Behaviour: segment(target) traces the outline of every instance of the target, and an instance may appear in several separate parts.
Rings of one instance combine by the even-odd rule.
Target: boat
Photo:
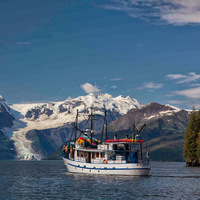
[[[108,139],[107,126],[107,113],[105,110],[104,122],[103,129],[101,135],[101,140],[96,139],[94,136],[94,120],[96,120],[94,117],[93,110],[88,116],[88,118],[83,130],[78,128],[78,118],[79,114],[77,109],[77,114],[74,127],[71,134],[71,138],[69,142],[63,145],[62,156],[65,165],[67,166],[68,172],[77,173],[96,174],[119,175],[147,176],[148,176],[150,172],[149,161],[149,151],[146,152],[146,156],[143,156],[144,152],[143,147],[144,142],[141,135],[141,131],[145,126],[145,124],[139,129],[136,128],[135,124],[132,126],[134,130],[131,135],[127,135],[126,138],[118,139],[116,134],[113,139]],[[85,127],[89,124],[90,128]]]

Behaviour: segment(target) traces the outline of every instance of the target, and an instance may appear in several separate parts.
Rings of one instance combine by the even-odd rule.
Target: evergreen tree
[[[193,107],[192,113],[191,111],[190,117],[187,128],[186,127],[186,132],[184,138],[185,136],[184,150],[183,154],[187,164],[187,166],[196,166],[198,165],[197,148],[197,144],[198,134],[200,131],[199,126],[198,128],[199,123],[198,120],[199,112],[198,115]]]
[[[198,130],[197,145],[197,153],[198,163],[200,166],[200,109],[197,116],[197,124]]]
[[[200,132],[198,133],[197,144],[197,155],[198,161],[198,165],[200,165]]]

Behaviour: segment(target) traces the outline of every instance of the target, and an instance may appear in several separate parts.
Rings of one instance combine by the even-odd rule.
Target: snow
[[[145,117],[145,119],[149,120],[156,117],[164,116],[169,115],[169,116],[174,114],[175,113],[180,111],[182,109],[178,109],[178,108],[174,110],[172,110],[162,111],[155,115],[152,115],[148,117]]]
[[[26,138],[26,131],[18,130],[20,131],[15,131],[11,139],[15,141],[15,146],[17,153],[17,158],[21,160],[39,160],[43,158],[41,156],[37,154],[33,151],[31,146],[32,142]]]
[[[18,111],[21,115],[25,116],[30,109],[39,109],[42,113],[47,108],[53,111],[53,114],[49,116],[44,113],[39,115],[39,118],[35,120],[33,115],[32,118],[26,118],[20,119],[24,122],[27,123],[27,127],[23,130],[40,129],[53,128],[61,126],[67,123],[74,122],[76,114],[76,110],[78,109],[80,113],[84,113],[94,107],[95,114],[104,115],[104,109],[118,112],[122,115],[127,113],[130,109],[139,107],[142,105],[135,99],[131,99],[130,97],[126,98],[121,96],[115,97],[110,96],[112,95],[106,94],[94,94],[90,94],[85,96],[81,96],[73,99],[69,97],[67,100],[59,102],[54,102],[34,104],[14,104],[10,107],[14,110]],[[59,107],[61,106],[68,110],[64,112],[60,112]],[[80,114],[79,119],[81,122],[84,118],[84,116]]]
[[[6,112],[7,112],[11,115],[13,114],[11,113],[6,101],[5,100],[1,94],[0,96],[0,104],[5,108]],[[0,112],[1,112],[1,111],[0,110]]]
[[[164,105],[171,108],[174,108],[172,109],[176,110],[180,111],[181,109],[175,106],[168,104]]]
[[[15,146],[17,153],[18,159],[28,160],[35,159],[41,159],[41,156],[32,151],[31,145],[31,141],[26,138],[26,133],[30,130],[36,129],[39,130],[59,127],[65,125],[63,124],[74,122],[75,120],[77,109],[79,110],[79,121],[85,120],[85,115],[93,106],[95,114],[104,115],[104,109],[108,110],[115,111],[122,115],[127,113],[131,109],[141,107],[141,104],[135,99],[128,97],[119,96],[117,97],[113,97],[108,94],[95,94],[91,93],[85,96],[81,96],[74,98],[69,97],[65,101],[42,103],[18,104],[14,104],[10,106],[14,112],[16,120],[15,121],[15,126],[12,127],[12,129],[4,129],[4,133],[8,135],[15,141]],[[34,119],[34,115],[30,118],[25,117],[28,111],[33,113],[31,109],[37,109],[40,113],[37,119]],[[53,110],[53,114],[49,116],[45,113],[45,109]],[[61,112],[59,108],[61,106],[68,111]],[[13,135],[11,137],[10,134],[12,131]]]

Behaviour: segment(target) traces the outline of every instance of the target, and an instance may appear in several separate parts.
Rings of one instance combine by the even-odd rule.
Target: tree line
[[[192,112],[191,112],[188,124],[186,129],[185,136],[184,135],[185,140],[183,154],[184,158],[186,162],[187,166],[200,166],[200,109],[198,112],[193,108]]]

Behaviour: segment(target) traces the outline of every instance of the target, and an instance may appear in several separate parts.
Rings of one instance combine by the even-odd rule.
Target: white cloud
[[[166,77],[173,80],[179,80],[175,83],[188,83],[194,81],[196,81],[200,79],[200,74],[196,74],[195,72],[191,72],[186,75],[180,74],[168,74]]]
[[[81,88],[87,93],[96,93],[101,91],[96,87],[98,86],[93,86],[93,85],[89,83],[84,83],[86,84],[81,85]]]
[[[116,89],[118,87],[114,85],[115,86],[111,86],[112,89]]]
[[[168,100],[167,102],[170,104],[185,104],[186,102],[187,101],[175,100]]]
[[[109,80],[113,81],[119,81],[123,79],[121,78],[113,78]]]
[[[32,43],[28,42],[24,42],[21,41],[17,42],[17,44],[22,45],[30,45]]]
[[[144,47],[144,44],[142,43],[138,43],[137,46],[139,48]]]
[[[160,23],[165,23],[175,25],[200,24],[200,1],[198,0],[144,0],[110,0],[110,4],[103,5],[105,9],[108,9],[120,11],[124,11],[128,16],[135,18],[139,18],[146,21]]]
[[[188,97],[186,98],[196,99],[200,99],[200,87],[194,87],[196,88],[192,88],[178,91],[174,91],[173,94]]]
[[[191,84],[188,86],[193,87],[200,87],[200,84],[198,83],[196,84]]]
[[[165,77],[172,79],[181,79],[187,77],[185,75],[179,74],[169,74]]]
[[[144,86],[137,88],[140,89],[150,89],[152,92],[152,89],[159,89],[163,87],[163,84],[161,83],[147,82],[149,83],[145,83],[143,84]]]

